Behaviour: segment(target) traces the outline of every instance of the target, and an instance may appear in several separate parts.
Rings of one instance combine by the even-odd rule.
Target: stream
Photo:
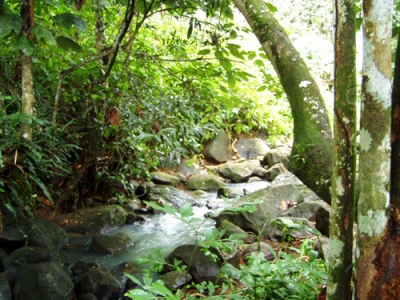
[[[142,215],[147,221],[136,222],[131,225],[127,225],[108,233],[111,234],[118,232],[122,232],[128,235],[135,243],[134,247],[113,255],[109,255],[99,254],[88,251],[92,236],[70,238],[68,249],[64,250],[68,257],[70,267],[78,260],[82,260],[86,262],[95,262],[106,268],[120,281],[123,277],[124,272],[132,274],[139,277],[145,268],[149,268],[149,266],[132,264],[136,259],[144,257],[152,253],[153,249],[159,248],[165,256],[169,255],[175,248],[182,245],[195,243],[196,237],[196,232],[186,224],[181,221],[172,215],[160,213]],[[204,216],[208,213],[216,213],[224,208],[227,205],[223,199],[217,197],[217,193],[206,193],[199,199],[201,203],[208,203],[211,209],[205,205],[200,207],[194,205],[192,218],[197,218],[200,220],[194,225],[198,228],[197,237],[198,237],[207,230],[215,226],[215,221]],[[251,193],[269,186],[271,182],[263,181],[257,181],[248,183],[229,184],[228,186],[240,190],[246,190],[246,193]],[[189,195],[193,195],[193,191],[186,191]],[[227,203],[235,200],[231,199]]]

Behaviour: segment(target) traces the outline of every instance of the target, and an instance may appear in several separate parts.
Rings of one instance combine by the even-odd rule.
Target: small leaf
[[[269,10],[273,13],[274,13],[278,11],[276,7],[272,4],[270,3],[265,3]]]
[[[236,78],[231,72],[228,76],[228,84],[231,89],[233,89],[235,87],[236,83]]]
[[[198,53],[198,55],[206,55],[210,53],[211,52],[210,49],[202,49],[204,50],[200,50]]]
[[[179,212],[179,213],[181,216],[182,217],[186,217],[193,216],[193,209],[191,203],[188,202],[186,203],[180,207]]]
[[[224,69],[229,72],[232,70],[232,63],[228,60],[220,59],[219,62]]]
[[[187,39],[190,39],[191,36],[193,31],[193,19],[191,19],[190,22],[187,34]]]
[[[227,47],[232,55],[240,59],[245,59],[242,53],[239,51],[240,47],[239,45],[233,44],[228,44]]]
[[[216,50],[214,54],[216,58],[220,59],[224,57],[223,54],[220,50]]]
[[[262,60],[258,59],[254,61],[255,65],[259,66],[260,67],[264,67],[264,62]]]
[[[29,56],[33,53],[35,49],[35,45],[34,44],[30,39],[25,36],[21,36],[15,43],[13,47],[14,51],[18,49],[24,52],[25,55]]]
[[[265,85],[260,86],[257,90],[257,92],[261,92],[267,90],[267,86]]]
[[[77,52],[78,52],[82,50],[81,46],[71,39],[67,37],[63,36],[60,36],[56,38],[56,40],[58,44],[62,49],[67,51],[70,50]]]
[[[84,21],[80,18],[71,13],[62,13],[62,14],[55,16],[55,20],[63,26],[68,29],[70,29],[72,26],[73,25],[78,29],[82,31],[86,31],[86,25]]]
[[[41,25],[37,24],[36,24],[34,28],[32,30],[33,34],[39,39],[42,39],[52,44],[56,44],[57,42],[56,40],[50,31],[45,27]]]

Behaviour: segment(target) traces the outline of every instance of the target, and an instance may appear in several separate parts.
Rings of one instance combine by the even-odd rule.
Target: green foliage
[[[310,239],[304,239],[299,249],[291,247],[287,249],[296,254],[289,254],[282,251],[278,253],[272,251],[276,259],[272,262],[266,260],[263,252],[255,252],[248,256],[246,265],[240,265],[238,270],[229,264],[224,264],[220,272],[221,282],[217,284],[211,282],[191,283],[186,288],[196,289],[197,294],[201,294],[203,298],[216,300],[229,299],[274,299],[278,300],[295,299],[315,300],[327,280],[327,273],[325,261],[318,259],[318,252],[314,250],[315,242]],[[156,299],[164,299],[173,300],[182,298],[189,299],[197,299],[189,294],[185,294],[179,289],[175,291],[167,289],[161,279],[154,281],[151,273],[148,269],[141,280],[130,274],[125,275],[139,286],[125,294],[132,299],[141,299],[145,300]],[[216,249],[220,253],[229,253],[238,246],[243,244],[240,235],[232,235],[227,239],[221,239],[225,231],[214,228],[206,231],[202,237],[198,236],[198,244],[201,250],[212,260],[217,258],[210,248]],[[146,204],[162,212],[171,214],[194,229],[197,235],[200,228],[193,227],[193,213],[191,204],[187,203],[178,209],[166,204],[162,206],[152,202],[146,202]],[[153,253],[135,261],[135,263],[150,264],[152,272],[161,272],[165,263],[161,249],[154,249]],[[299,224],[286,220],[275,225],[281,227],[285,234],[297,230],[308,230],[320,237],[320,233],[304,224]],[[171,267],[181,272],[187,272],[189,266],[182,266],[180,261],[175,261]],[[243,208],[248,211],[250,207]]]

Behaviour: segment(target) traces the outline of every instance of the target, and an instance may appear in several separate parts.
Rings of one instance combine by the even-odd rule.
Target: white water
[[[196,239],[196,231],[172,215],[159,213],[152,215],[144,215],[149,220],[135,223],[131,225],[127,225],[114,231],[109,233],[123,232],[129,236],[135,243],[134,247],[120,253],[106,256],[88,251],[91,241],[91,237],[74,238],[70,240],[70,245],[66,251],[70,265],[78,260],[82,260],[86,262],[96,262],[109,270],[118,278],[122,277],[124,271],[122,264],[127,262],[132,263],[137,259],[152,254],[153,249],[160,248],[165,256],[169,255],[175,248],[182,245],[194,243]],[[193,218],[200,218],[199,222],[194,223],[199,239],[206,229],[213,228],[215,224],[214,220],[205,218],[204,215],[211,212],[213,213],[222,209],[225,205],[224,201],[216,197],[215,193],[209,193],[200,199],[200,202],[208,202],[213,208],[209,210],[206,206],[200,207],[193,207],[194,214]],[[258,181],[250,183],[231,184],[230,186],[241,190],[245,189],[248,194],[261,189],[268,187],[269,183],[265,181]],[[141,272],[143,268],[149,266],[136,266],[131,272],[136,274]]]

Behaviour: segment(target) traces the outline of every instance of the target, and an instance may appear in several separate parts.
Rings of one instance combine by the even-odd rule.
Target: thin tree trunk
[[[334,138],[332,192],[332,210],[330,222],[330,240],[329,263],[327,295],[328,299],[347,300],[352,299],[352,290],[351,286],[352,278],[353,250],[353,231],[355,196],[356,160],[357,117],[356,110],[357,85],[356,78],[356,58],[355,17],[355,0],[335,0],[335,9],[336,28],[335,37],[335,75]]]
[[[22,107],[22,113],[29,115],[33,115],[33,112],[35,101],[32,76],[32,58],[21,51],[21,67],[22,89],[21,97]],[[32,39],[33,37],[31,30],[34,24],[34,14],[33,9],[34,7],[33,0],[21,0],[21,17],[23,21],[22,31],[22,35]],[[21,123],[21,135],[25,140],[30,141],[32,140],[32,127],[29,121]]]
[[[294,140],[292,154],[289,167],[302,181],[312,189],[324,200],[330,203],[330,194],[329,189],[332,172],[332,135],[328,117],[324,102],[316,83],[303,60],[288,38],[283,29],[271,13],[264,2],[260,0],[233,0],[236,6],[244,16],[260,42],[268,58],[272,63],[289,100],[294,121]]]
[[[394,262],[391,258],[398,256],[398,252],[393,256],[390,252],[397,251],[398,246],[392,250],[391,239],[392,230],[389,223],[390,205],[389,183],[390,179],[390,147],[391,101],[391,19],[393,0],[364,0],[363,4],[364,18],[363,26],[364,42],[362,89],[362,100],[360,138],[360,171],[359,178],[360,194],[358,206],[358,218],[356,276],[356,289],[355,298],[360,300],[373,299],[400,299],[400,286],[397,265],[395,270],[391,268]]]

